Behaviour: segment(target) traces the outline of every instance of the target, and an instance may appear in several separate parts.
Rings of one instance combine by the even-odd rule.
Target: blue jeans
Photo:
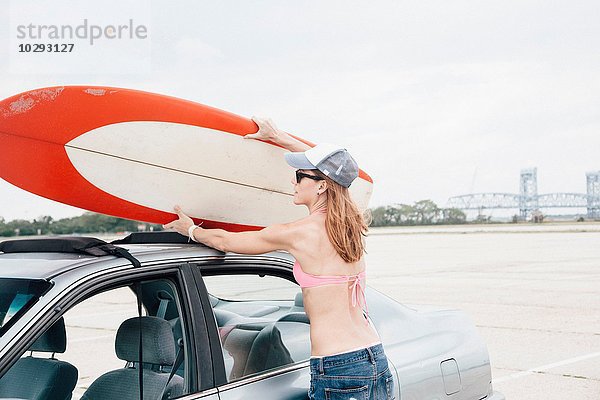
[[[370,347],[345,353],[310,359],[310,369],[311,379],[309,393],[309,399],[320,400],[394,400],[394,385],[393,376],[389,368],[382,344],[380,343]]]

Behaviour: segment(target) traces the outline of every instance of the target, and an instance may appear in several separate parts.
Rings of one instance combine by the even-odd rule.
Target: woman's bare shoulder
[[[323,235],[327,235],[324,225],[309,216],[290,222],[286,224],[293,233],[294,237],[294,242],[297,246],[293,247],[303,248],[312,243],[316,240],[319,240]]]
[[[321,231],[325,232],[325,228],[324,225],[310,216],[302,218],[285,224],[297,234],[301,236],[304,235],[309,236],[313,236],[316,232]]]

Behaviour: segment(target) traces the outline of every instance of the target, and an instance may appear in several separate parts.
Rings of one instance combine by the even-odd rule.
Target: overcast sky
[[[585,172],[600,169],[600,3],[596,1],[531,1],[525,0],[483,1],[251,1],[193,1],[155,1],[148,7],[131,6],[124,11],[111,2],[96,10],[92,4],[69,11],[72,17],[119,23],[130,18],[148,23],[151,54],[146,60],[133,53],[110,59],[126,70],[143,59],[145,64],[140,73],[114,73],[105,65],[96,73],[15,73],[8,55],[15,43],[9,24],[10,7],[0,8],[0,71],[0,99],[39,87],[75,84],[117,86],[162,93],[207,104],[245,116],[270,116],[281,128],[315,142],[336,142],[346,146],[375,182],[371,206],[431,199],[443,207],[450,196],[476,192],[517,192],[521,168],[538,166],[538,192],[585,192]],[[0,180],[0,215],[6,220],[51,215],[56,218],[77,215],[83,211],[34,196]],[[47,9],[32,7],[30,20],[48,24],[54,23]]]

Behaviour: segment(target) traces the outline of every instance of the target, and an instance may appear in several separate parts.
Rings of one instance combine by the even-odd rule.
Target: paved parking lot
[[[491,358],[494,388],[505,394],[508,399],[544,400],[553,399],[600,399],[600,226],[577,226],[573,229],[563,226],[549,226],[534,233],[525,226],[508,229],[482,228],[483,233],[471,228],[384,229],[374,230],[368,241],[368,284],[403,303],[451,306],[464,310],[471,316],[488,346]]]

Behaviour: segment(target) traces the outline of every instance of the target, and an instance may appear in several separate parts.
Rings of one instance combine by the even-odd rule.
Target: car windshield
[[[34,279],[0,278],[0,337],[8,330],[8,328],[12,325],[50,288],[51,284],[44,280]]]

